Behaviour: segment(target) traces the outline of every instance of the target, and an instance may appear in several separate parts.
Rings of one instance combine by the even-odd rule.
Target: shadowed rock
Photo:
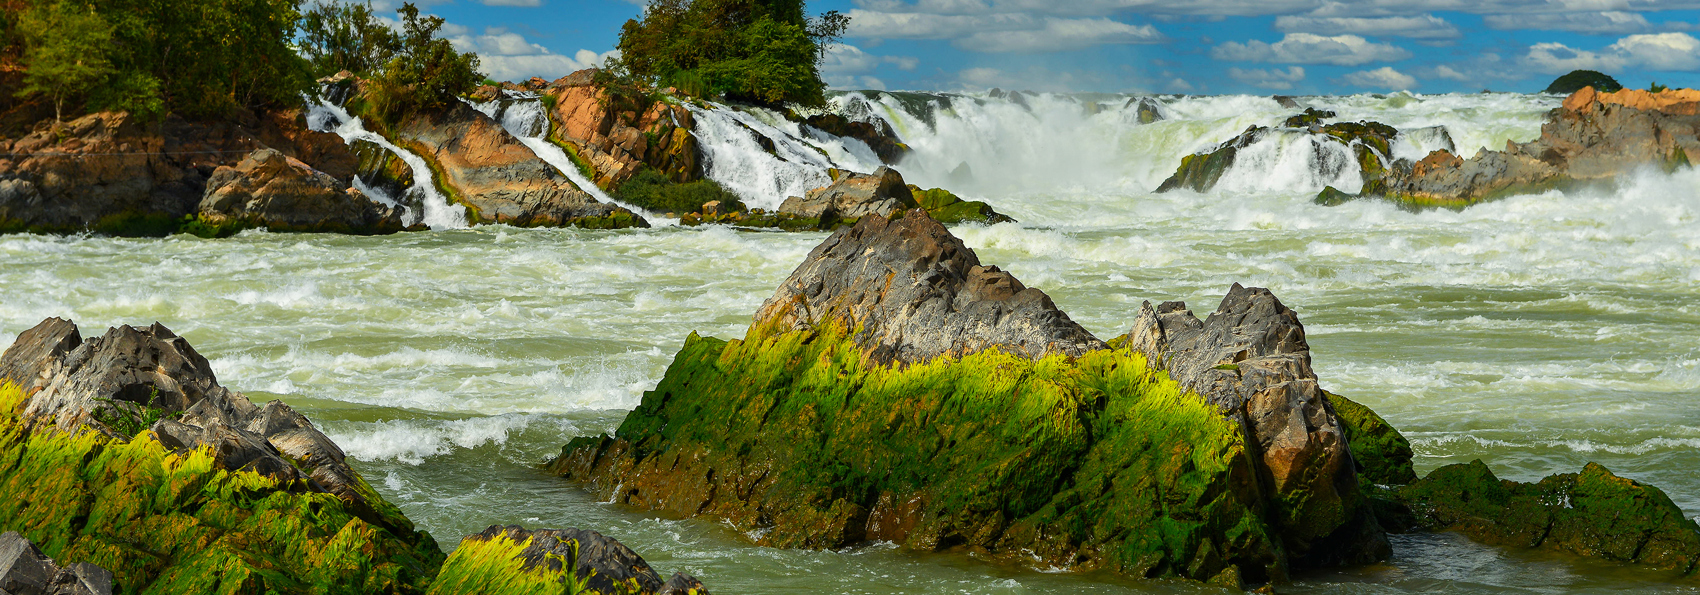
[[[272,149],[262,149],[254,152],[236,165],[219,167],[208,181],[206,194],[199,205],[201,216],[208,224],[224,226],[261,227],[276,231],[331,232],[370,234],[393,233],[402,229],[402,209],[382,204],[329,175]]]
[[[112,595],[114,574],[96,565],[87,563],[77,563],[61,568],[26,538],[13,530],[0,534],[0,592],[12,595]]]
[[[779,332],[813,328],[832,318],[858,330],[853,338],[877,362],[920,362],[944,355],[961,356],[995,347],[1033,359],[1055,352],[1076,356],[1106,346],[1062,312],[1043,291],[1025,286],[1012,275],[993,266],[982,266],[976,254],[921,210],[913,210],[892,221],[877,215],[865,217],[852,227],[839,230],[812,251],[755,315],[756,326]]]

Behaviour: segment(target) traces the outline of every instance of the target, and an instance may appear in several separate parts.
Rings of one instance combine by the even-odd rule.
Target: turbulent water
[[[1306,138],[1276,138],[1264,158],[1237,166],[1226,189],[1205,193],[1151,193],[1183,155],[1292,114],[1266,97],[1169,98],[1162,121],[1141,126],[1125,98],[1025,97],[1024,102],[955,96],[950,107],[925,108],[941,96],[872,94],[838,96],[836,109],[859,117],[887,119],[916,151],[901,168],[910,181],[983,198],[1023,223],[954,228],[985,260],[1013,271],[1103,338],[1125,332],[1141,300],[1186,299],[1195,311],[1209,311],[1232,282],[1268,287],[1303,317],[1323,386],[1372,406],[1413,440],[1419,472],[1480,457],[1503,477],[1525,481],[1599,461],[1617,473],[1660,486],[1691,515],[1700,514],[1700,224],[1700,172],[1641,172],[1604,189],[1509,198],[1463,210],[1408,213],[1377,202],[1314,206],[1314,191],[1357,172],[1329,171],[1290,148]],[[491,523],[594,528],[623,540],[665,572],[688,571],[725,593],[1191,593],[1211,590],[1189,584],[1038,572],[991,565],[961,554],[918,554],[883,545],[831,553],[760,548],[713,521],[669,519],[604,503],[534,469],[573,436],[611,431],[657,380],[688,332],[740,337],[758,305],[824,235],[674,227],[617,231],[541,230],[488,226],[370,238],[249,232],[225,240],[0,236],[0,343],[49,316],[73,317],[89,334],[112,324],[164,322],[210,358],[222,382],[259,400],[279,398],[302,409],[344,448],[375,487],[447,546]],[[1376,567],[1302,576],[1287,592],[1661,593],[1683,590],[1639,571],[1559,556],[1478,546],[1453,535],[1395,536],[1396,559]],[[822,137],[765,112],[698,111],[712,175],[756,205],[815,182],[828,164],[865,170],[874,160],[861,142]],[[1307,98],[1305,103],[1410,129],[1443,125],[1462,154],[1534,138],[1554,96],[1418,96]],[[756,131],[780,137],[772,154],[757,146]]]

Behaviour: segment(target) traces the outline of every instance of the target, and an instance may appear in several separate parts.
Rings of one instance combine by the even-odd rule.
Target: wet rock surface
[[[582,588],[576,592],[593,595],[709,595],[701,582],[687,574],[677,573],[665,580],[639,555],[618,541],[594,531],[575,529],[550,529],[528,530],[523,527],[492,525],[483,532],[465,537],[447,561],[438,584],[433,587],[432,593],[494,593],[489,584],[480,584],[483,577],[515,572],[507,568],[517,563],[517,572],[534,576],[545,585],[572,583]]]
[[[236,165],[219,167],[207,181],[207,192],[199,206],[201,219],[208,224],[224,227],[261,227],[276,231],[329,232],[364,234],[393,233],[402,229],[402,207],[383,204],[327,174],[272,149],[260,149],[249,155]]]
[[[1339,146],[1352,153],[1353,165],[1361,171],[1367,188],[1375,188],[1390,168],[1394,167],[1391,146],[1400,133],[1391,126],[1372,121],[1324,123],[1327,119],[1335,117],[1335,112],[1306,108],[1305,112],[1286,119],[1280,127],[1251,126],[1239,135],[1220,144],[1209,151],[1183,157],[1175,173],[1158,186],[1157,193],[1182,189],[1204,192],[1214,188],[1223,176],[1237,162],[1240,151],[1278,135],[1289,134],[1307,134],[1312,137],[1315,163],[1326,164],[1333,162],[1324,152],[1323,146]]]
[[[840,174],[831,185],[808,191],[806,197],[789,197],[779,207],[777,212],[803,217],[825,220],[840,219],[856,219],[871,215],[889,216],[919,206],[899,173],[887,167],[881,167],[871,174],[849,172]]]
[[[1054,352],[1075,356],[1106,346],[1062,312],[1043,291],[1025,286],[1009,272],[981,264],[976,254],[923,211],[915,210],[894,221],[874,214],[835,233],[814,250],[755,315],[756,327],[778,332],[805,330],[836,321],[858,330],[855,339],[875,362],[922,362],[941,356],[957,357],[995,347],[1035,359]]]
[[[594,82],[595,70],[581,70],[552,82],[535,91],[553,98],[552,121],[558,124],[551,131],[551,139],[572,146],[578,159],[590,168],[593,182],[606,189],[615,188],[632,178],[643,167],[653,168],[673,182],[684,183],[702,179],[698,140],[692,133],[695,116],[684,106],[662,101],[647,102],[625,98]]]
[[[478,221],[528,227],[576,226],[601,228],[649,226],[646,220],[624,208],[600,202],[582,190],[489,117],[460,101],[443,110],[414,117],[396,128],[396,136],[434,164],[439,184],[446,186],[452,199],[469,207]]]
[[[113,591],[113,573],[94,564],[77,563],[61,567],[43,553],[30,541],[15,531],[0,532],[0,592],[12,595],[111,595]]]
[[[872,123],[848,119],[838,114],[821,114],[805,118],[803,123],[831,135],[859,140],[868,145],[883,164],[894,165],[910,152],[910,148],[904,144],[894,130],[883,119],[875,119]]]

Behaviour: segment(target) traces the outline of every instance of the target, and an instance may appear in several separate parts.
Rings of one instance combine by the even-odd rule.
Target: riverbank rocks
[[[691,335],[661,381],[612,436],[576,438],[547,467],[613,501],[682,515],[719,517],[765,546],[831,548],[884,540],[922,551],[968,551],[990,560],[1076,571],[1101,569],[1138,577],[1185,577],[1234,587],[1285,580],[1292,568],[1383,558],[1372,517],[1351,515],[1357,482],[1335,473],[1347,446],[1325,403],[1305,400],[1313,376],[1297,377],[1299,334],[1246,341],[1242,349],[1263,349],[1246,370],[1262,363],[1295,376],[1257,389],[1287,409],[1247,407],[1263,425],[1253,426],[1178,383],[1125,342],[1113,349],[1068,319],[1040,290],[1026,287],[1008,273],[986,264],[923,212],[911,210],[895,221],[874,214],[824,240],[758,311],[744,340],[727,341]],[[1260,314],[1277,302],[1235,297]],[[1283,461],[1298,473],[1272,469],[1267,461]],[[1290,509],[1316,517],[1289,523]],[[1289,482],[1277,493],[1273,477],[1278,473]],[[1272,309],[1255,321],[1290,315]],[[1265,440],[1251,428],[1275,428]]]
[[[619,206],[598,202],[501,127],[500,123],[462,102],[456,102],[441,110],[421,114],[398,125],[394,132],[401,145],[424,157],[434,170],[435,178],[445,196],[469,208],[469,218],[482,223],[501,223],[523,227],[552,227],[573,226],[591,228],[649,227],[647,220]]]
[[[219,385],[206,359],[164,326],[112,328],[100,337],[84,340],[72,322],[50,319],[24,332],[0,358],[0,523],[0,530],[17,530],[56,560],[92,563],[111,570],[116,590],[127,592],[200,593],[229,589],[297,593],[422,592],[444,558],[435,541],[379,496],[346,462],[343,452],[304,417],[278,401],[259,406]]]
[[[1480,460],[1438,468],[1423,479],[1400,489],[1399,494],[1415,513],[1420,525],[1428,529],[1457,531],[1486,543],[1516,547],[1538,548],[1669,571],[1692,579],[1700,568],[1700,528],[1658,488],[1615,475],[1601,465],[1589,462],[1580,473],[1555,474],[1532,484],[1498,479]]]
[[[1363,192],[1411,205],[1459,207],[1516,194],[1529,194],[1607,181],[1642,167],[1662,167],[1669,170],[1690,165],[1690,156],[1700,150],[1700,90],[1672,90],[1659,93],[1631,90],[1602,94],[1587,86],[1568,97],[1561,108],[1549,112],[1540,138],[1522,144],[1509,142],[1503,151],[1481,151],[1469,159],[1447,152],[1435,152],[1409,167],[1394,168],[1380,187]]]
[[[86,563],[76,563],[62,568],[26,538],[14,531],[0,532],[0,592],[15,595],[111,595],[113,591],[113,574],[97,565]]]
[[[433,595],[529,595],[534,593],[563,592],[591,595],[708,595],[709,591],[695,578],[679,572],[665,580],[636,553],[619,542],[594,531],[572,529],[558,530],[528,530],[522,527],[493,525],[481,533],[465,537],[446,562],[428,594]]]
[[[199,212],[202,223],[230,231],[248,227],[260,227],[275,231],[330,232],[370,235],[396,232],[402,230],[402,208],[378,202],[329,175],[272,149],[260,149],[236,165],[217,168],[207,182],[207,193],[200,203]]]

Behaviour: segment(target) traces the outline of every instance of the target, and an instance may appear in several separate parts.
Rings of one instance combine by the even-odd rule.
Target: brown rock
[[[663,101],[648,102],[642,105],[628,105],[594,83],[594,70],[583,70],[551,83],[541,91],[554,97],[552,139],[575,147],[579,157],[590,165],[595,183],[604,188],[614,188],[628,180],[643,166],[651,167],[671,181],[683,183],[701,179],[699,151],[692,130],[694,119],[688,108]]]
[[[996,347],[1034,360],[1052,352],[1075,356],[1107,346],[1062,313],[1042,290],[1027,288],[1011,275],[993,266],[982,266],[974,252],[923,211],[913,209],[894,221],[879,215],[864,216],[854,227],[840,229],[815,249],[756,314],[750,335],[806,329],[835,320],[860,331],[852,338],[877,362],[919,362],[946,355],[957,357]]]
[[[777,212],[801,217],[821,219],[824,224],[828,219],[853,219],[871,215],[889,216],[896,212],[919,207],[906,183],[898,172],[883,166],[871,174],[851,174],[838,177],[831,185],[809,191],[806,197],[789,197],[780,206]]]
[[[336,232],[370,234],[393,233],[402,229],[402,208],[384,205],[349,187],[335,178],[272,149],[260,149],[236,165],[217,168],[207,183],[207,192],[200,205],[201,216],[211,224],[263,227],[276,231]]]

